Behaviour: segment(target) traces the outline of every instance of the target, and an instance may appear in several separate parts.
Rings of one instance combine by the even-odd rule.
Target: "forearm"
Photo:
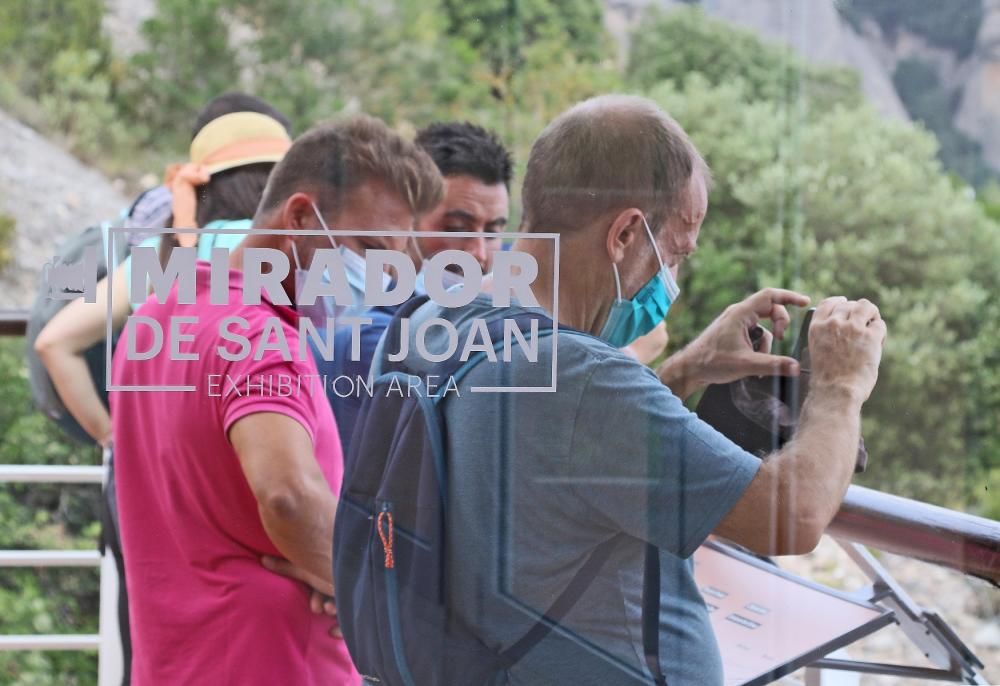
[[[862,401],[854,391],[839,387],[813,387],[806,400],[795,436],[784,448],[771,458],[776,477],[777,533],[784,547],[797,548],[796,542],[804,536],[818,539],[838,510],[854,472],[860,434],[860,413]]]
[[[693,358],[694,354],[689,346],[667,357],[657,368],[656,372],[662,383],[670,389],[673,394],[684,401],[705,385],[695,373],[697,366]]]
[[[297,566],[320,579],[329,586],[332,595],[332,539],[336,500],[321,476],[322,483],[311,482],[294,491],[287,491],[259,503],[259,510],[264,527],[269,537],[284,557]]]
[[[111,419],[95,385],[89,367],[82,356],[72,351],[57,347],[46,351],[42,358],[55,388],[67,409],[85,431],[97,442],[104,442],[111,432]]]

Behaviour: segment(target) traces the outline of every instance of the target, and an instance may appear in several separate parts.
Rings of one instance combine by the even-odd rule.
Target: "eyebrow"
[[[476,220],[476,216],[462,209],[455,209],[447,211],[444,216],[447,218],[456,219],[472,222]],[[509,220],[505,217],[498,217],[485,223],[485,227],[502,226],[506,226]]]
[[[467,221],[475,221],[476,217],[472,214],[464,210],[458,209],[454,209],[446,212],[444,216],[450,218],[456,218],[461,219]]]

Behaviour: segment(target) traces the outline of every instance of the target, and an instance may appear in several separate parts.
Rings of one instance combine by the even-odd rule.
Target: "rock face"
[[[89,225],[105,219],[113,219],[127,204],[126,198],[103,176],[0,110],[0,213],[13,217],[16,222],[12,261],[0,271],[0,309],[27,309],[33,300],[40,268],[52,258],[59,243]]]
[[[983,19],[972,55],[964,59],[949,50],[931,45],[927,40],[903,29],[886,36],[872,19],[865,19],[857,31],[841,17],[834,0],[700,0],[698,4],[711,16],[751,30],[763,38],[783,43],[817,63],[838,64],[855,68],[861,75],[864,92],[874,107],[888,116],[908,118],[891,78],[901,60],[914,59],[929,65],[938,73],[945,91],[957,104],[953,126],[982,144],[986,163],[1000,172],[1000,0],[983,0]],[[625,46],[630,32],[637,28],[642,12],[651,5],[668,9],[689,5],[679,0],[606,0],[606,23],[611,33]]]
[[[115,52],[122,56],[129,56],[143,49],[145,45],[141,30],[142,23],[156,15],[156,0],[107,0],[106,9],[103,19],[103,29],[111,41]]]
[[[892,83],[891,76],[869,44],[842,19],[833,0],[812,0],[806,3],[799,0],[703,0],[701,6],[709,15],[750,30],[768,40],[785,44],[816,63],[843,65],[857,69],[861,75],[863,91],[876,109],[889,116],[906,119],[907,115]],[[610,0],[607,5],[609,30],[620,40],[626,38],[628,29],[635,26],[643,10],[652,5],[668,9],[686,5],[678,0]]]
[[[995,169],[1000,169],[1000,0],[984,0],[984,20],[978,35],[975,51],[970,59],[968,76],[964,85],[961,102],[955,122],[958,128],[983,144],[985,160]]]

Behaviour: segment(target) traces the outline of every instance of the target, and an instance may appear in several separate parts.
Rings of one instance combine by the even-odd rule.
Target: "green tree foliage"
[[[524,50],[537,43],[543,42],[560,44],[576,58],[585,61],[598,61],[606,57],[609,45],[602,26],[603,7],[599,0],[571,0],[567,2],[557,2],[553,0],[444,0],[443,7],[447,20],[447,33],[463,40],[473,47],[496,74],[517,70],[524,65]]]
[[[987,427],[1000,409],[995,381],[997,315],[990,303],[998,279],[986,263],[1000,260],[997,225],[986,220],[980,207],[942,173],[932,137],[906,124],[883,120],[867,108],[838,107],[796,123],[796,136],[788,137],[787,108],[779,101],[748,102],[749,85],[737,78],[717,87],[695,74],[680,89],[669,82],[653,90],[654,97],[682,121],[715,170],[716,184],[699,251],[681,279],[684,296],[670,319],[671,338],[678,345],[691,338],[725,305],[767,284],[799,289],[818,299],[834,294],[869,298],[880,305],[891,330],[878,387],[865,410],[865,436],[872,458],[866,483],[957,505],[967,504],[967,482],[998,457],[995,426]]]
[[[101,30],[101,22],[104,12],[104,0],[4,0],[0,5],[0,68],[5,78],[15,81],[28,96],[37,97],[52,90],[58,76],[55,72],[53,57],[61,52],[95,50],[102,61],[108,61],[110,47]]]
[[[160,153],[183,157],[195,114],[208,99],[234,87],[256,93],[291,115],[297,130],[345,112],[370,111],[406,132],[437,119],[468,119],[499,130],[522,168],[531,142],[550,118],[581,98],[629,89],[651,94],[688,129],[714,170],[715,184],[698,254],[681,270],[683,295],[668,319],[673,347],[686,343],[728,304],[767,284],[798,288],[817,298],[833,294],[870,298],[882,307],[891,331],[878,387],[865,411],[865,434],[872,457],[865,483],[953,506],[977,506],[994,517],[1000,509],[998,494],[981,487],[1000,474],[1000,345],[1000,228],[1000,191],[987,184],[976,201],[942,171],[933,136],[908,124],[881,120],[862,104],[857,75],[843,69],[816,67],[747,33],[711,20],[695,8],[648,16],[634,37],[626,75],[617,71],[596,0],[476,0],[468,4],[450,0],[158,0],[158,14],[144,26],[146,48],[126,63],[110,57],[100,30],[101,0],[13,0],[0,4],[0,48],[4,78],[40,100],[54,127],[83,147],[120,147],[122,156]],[[0,632],[87,632],[96,630],[97,577],[91,570],[47,572],[23,571],[0,574]],[[0,488],[0,547],[88,547],[95,544],[97,493],[94,488]],[[30,408],[20,341],[0,341],[0,463],[94,464],[95,451],[66,443],[50,423]],[[75,653],[0,654],[0,682],[17,684],[92,683],[95,656]],[[928,129],[943,105],[934,92],[913,91],[926,100]],[[929,8],[946,15],[965,0]],[[899,76],[919,85],[921,73]]]
[[[147,144],[177,150],[185,150],[190,140],[191,126],[198,111],[210,98],[227,91],[240,89],[239,68],[236,52],[230,47],[228,25],[220,10],[225,0],[158,0],[158,14],[144,23],[142,31],[148,47],[131,58],[128,77],[118,102],[124,116],[136,130],[137,137]]]
[[[10,262],[12,255],[12,251],[11,247],[16,234],[16,220],[9,215],[0,213],[0,271]]]
[[[783,102],[798,101],[822,111],[835,102],[857,104],[861,99],[858,74],[846,69],[811,65],[783,46],[763,42],[752,33],[706,16],[700,8],[694,7],[666,13],[654,9],[643,18],[641,30],[634,32],[628,64],[627,75],[631,84],[641,88],[648,88],[668,79],[682,87],[684,77],[693,72],[701,73],[712,85],[721,85],[737,77],[745,83],[745,95],[750,101],[759,99]]]
[[[98,576],[95,570],[86,569],[48,570],[0,570],[0,634],[62,633],[96,633],[98,612]],[[0,549],[42,549],[93,548],[97,542],[99,490],[92,486],[26,485],[5,485],[0,488]],[[23,339],[0,339],[0,380],[4,401],[0,406],[0,464],[94,464],[97,457],[95,449],[69,442],[51,422],[32,409],[23,358]],[[17,686],[39,686],[51,684],[93,684],[97,661],[95,654],[78,652],[0,653],[0,682]]]
[[[120,120],[119,113],[111,99],[113,91],[110,77],[103,71],[101,54],[95,49],[78,50],[68,49],[57,53],[52,61],[51,70],[53,81],[51,90],[42,95],[39,102],[49,128],[64,137],[68,146],[85,160],[92,162],[98,160],[108,152],[129,144],[130,133]]]
[[[858,83],[841,70],[816,68],[748,33],[713,20],[694,8],[651,16],[634,38],[628,70],[630,81],[647,89],[687,128],[715,171],[715,185],[699,252],[682,278],[683,297],[670,316],[671,341],[678,346],[689,340],[726,305],[765,285],[798,288],[818,298],[833,294],[870,298],[883,308],[891,333],[878,389],[866,409],[866,439],[873,457],[868,482],[895,491],[934,499],[969,498],[966,482],[1000,459],[996,428],[987,426],[1000,412],[1000,394],[989,370],[997,369],[995,327],[1000,320],[988,294],[996,292],[995,265],[1000,260],[999,229],[975,202],[940,169],[936,139],[907,124],[882,120],[861,104]],[[913,88],[931,103],[936,95],[929,89]]]

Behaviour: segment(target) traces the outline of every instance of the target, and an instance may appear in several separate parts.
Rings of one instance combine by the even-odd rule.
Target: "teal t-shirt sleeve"
[[[201,235],[197,247],[199,260],[210,260],[213,248],[222,248],[231,251],[243,240],[252,226],[252,220],[248,219],[239,220],[217,220],[207,224],[203,229],[223,229],[233,231],[239,231],[239,233],[216,233],[207,231]]]
[[[651,543],[682,558],[690,556],[734,506],[756,474],[761,461],[730,441],[687,409],[646,366],[616,353],[593,358],[592,367],[580,398],[569,459],[569,482],[595,515],[597,525],[605,525]]]
[[[205,233],[200,239],[197,246],[199,260],[210,260],[212,248],[217,247],[232,250],[242,241],[246,234],[242,233]],[[252,220],[246,219],[244,220],[217,220],[206,225],[205,229],[220,228],[244,231],[249,230],[252,225]],[[130,293],[130,287],[132,275],[132,257],[130,253],[122,262],[127,287]],[[156,234],[145,239],[138,245],[144,247],[151,247],[158,249],[164,234]],[[133,309],[143,302],[130,303]]]
[[[127,291],[131,294],[132,266],[132,258],[131,253],[125,257],[122,263]],[[158,250],[163,235],[158,234],[149,237],[142,241],[137,247],[150,247]],[[144,302],[144,301],[136,303],[129,302],[133,310]]]

